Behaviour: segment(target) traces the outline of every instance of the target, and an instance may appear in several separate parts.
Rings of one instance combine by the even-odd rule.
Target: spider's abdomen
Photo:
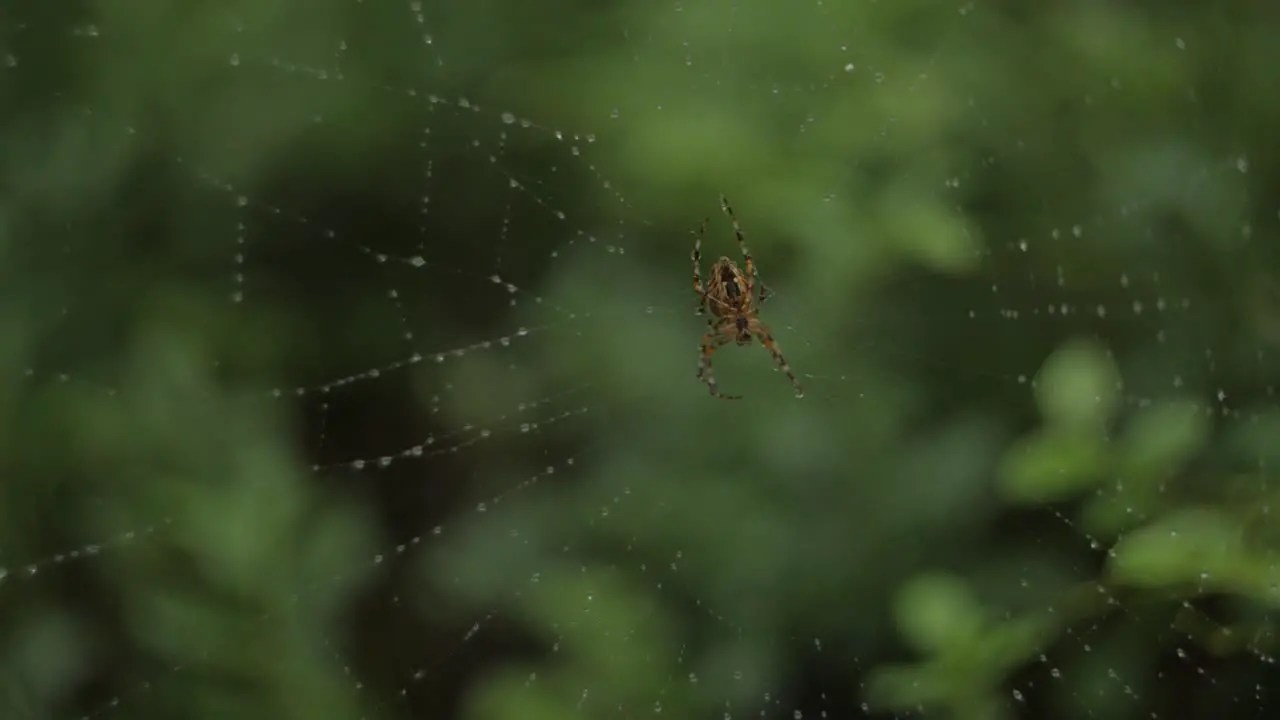
[[[738,272],[730,265],[725,265],[721,268],[720,275],[720,279],[724,286],[725,293],[728,298],[735,301],[741,297],[742,293],[742,289],[739,283]]]

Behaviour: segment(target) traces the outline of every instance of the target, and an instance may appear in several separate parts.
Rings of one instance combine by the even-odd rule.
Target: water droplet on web
[[[847,73],[851,73],[855,71],[856,67],[853,63],[847,63],[844,67],[844,71]]]
[[[516,122],[516,118],[513,113],[507,112],[503,112],[501,116],[503,123],[508,124],[512,124]]]

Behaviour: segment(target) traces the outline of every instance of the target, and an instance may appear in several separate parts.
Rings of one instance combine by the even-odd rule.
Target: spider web
[[[1001,483],[1001,456],[1036,430],[1053,353],[1078,337],[1095,338],[1124,380],[1109,385],[1126,420],[1155,407],[1204,419],[1224,441],[1195,459],[1191,492],[1169,479],[1161,494],[1257,509],[1257,533],[1271,534],[1265,453],[1229,442],[1268,427],[1273,396],[1263,264],[1277,215],[1249,204],[1265,172],[1241,137],[1161,146],[1159,132],[1216,122],[1191,88],[1170,122],[1113,164],[1064,165],[1054,143],[1113,121],[1151,93],[1140,72],[1112,56],[1063,80],[1074,102],[1050,115],[1021,110],[986,80],[973,49],[1033,22],[977,4],[858,10],[722,3],[610,9],[560,27],[543,7],[495,20],[459,7],[345,1],[314,10],[282,5],[173,14],[99,5],[8,18],[1,55],[12,108],[10,238],[14,272],[6,367],[27,379],[9,400],[13,448],[0,549],[6,717],[358,717],[513,716],[843,717],[954,714],[964,717],[1266,717],[1274,708],[1269,608],[1231,593],[1207,555],[1194,591],[1098,582],[1124,545],[1160,525],[1165,507],[1133,495],[1135,472],[1114,470],[1088,494],[1023,503]],[[737,255],[717,193],[731,198],[773,298],[762,312],[807,391],[798,402],[764,350],[727,347],[714,357],[720,388],[745,400],[718,404],[693,377],[701,326],[689,282],[690,229],[711,215],[703,256]],[[919,686],[909,616],[960,626],[954,582],[939,579],[911,605],[922,572],[967,578],[994,621],[1067,618],[1007,667],[976,650],[961,663],[1001,669],[987,694]],[[1106,20],[1151,35],[1159,53],[1188,54],[1213,37],[1165,18],[1117,15]],[[947,151],[919,118],[934,113],[979,137],[965,152]],[[1089,383],[1060,399],[1071,407],[1106,404]],[[1058,192],[1083,183],[1099,194]]]

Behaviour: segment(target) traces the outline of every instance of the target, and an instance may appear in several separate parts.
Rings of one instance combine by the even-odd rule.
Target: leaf
[[[1061,628],[1061,618],[1054,613],[1044,613],[1006,619],[993,625],[983,632],[983,642],[975,648],[977,661],[991,668],[997,675],[992,682],[997,686],[1003,677],[1032,658],[1053,642]]]
[[[929,575],[911,581],[903,588],[896,604],[897,623],[906,640],[921,653],[927,655],[937,654],[974,641],[981,631],[983,615],[969,588],[959,579],[946,575]]]
[[[1106,449],[1101,438],[1095,435],[1054,428],[1040,431],[1019,441],[1004,454],[999,471],[999,488],[1008,501],[1038,505],[1076,496],[1093,487],[1100,481],[1107,462]]]
[[[1166,588],[1184,584],[1194,584],[1208,589],[1221,587],[1239,578],[1240,559],[1244,551],[1240,520],[1217,509],[1193,508],[1172,513],[1151,524],[1128,533],[1115,546],[1108,570],[1113,582],[1148,589]]]
[[[1120,461],[1129,482],[1139,482],[1148,487],[1176,470],[1204,445],[1209,433],[1209,421],[1201,411],[1191,406],[1163,405],[1148,408],[1135,417],[1120,443]]]
[[[1118,375],[1105,350],[1094,341],[1078,340],[1067,344],[1054,353],[1044,364],[1036,380],[1036,399],[1042,414],[1051,424],[1062,424],[1074,427],[1098,427],[1109,418],[1117,402],[1116,390]]]

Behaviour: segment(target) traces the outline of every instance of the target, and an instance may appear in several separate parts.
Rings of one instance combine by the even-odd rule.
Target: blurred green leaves
[[[1125,534],[1114,549],[1114,558],[1109,565],[1110,576],[1115,582],[1147,589],[1193,586],[1197,592],[1224,589],[1238,589],[1238,581],[1248,568],[1239,522],[1221,512],[1208,509],[1187,509],[1174,512],[1151,524]]]
[[[1156,597],[1190,599],[1220,592],[1270,609],[1280,598],[1280,580],[1273,561],[1274,544],[1250,538],[1251,518],[1269,502],[1266,494],[1243,501],[1226,488],[1196,487],[1188,473],[1213,439],[1212,413],[1205,407],[1183,399],[1141,404],[1120,422],[1116,374],[1106,352],[1091,343],[1069,343],[1048,359],[1037,380],[1036,399],[1044,422],[1005,452],[1000,471],[1000,488],[1006,500],[1026,505],[1079,501],[1079,529],[1096,549],[1099,542],[1107,544],[1107,562],[1099,592],[1110,598],[1114,592],[1148,592]],[[1231,628],[1218,628],[1184,604],[1183,632],[1216,652],[1239,651],[1239,645],[1222,641],[1233,634]],[[1252,431],[1234,432],[1230,453],[1246,458],[1260,456],[1272,441]],[[1069,615],[1081,619],[1107,611],[1108,603],[1089,610],[1089,603],[1075,603]],[[1270,426],[1275,411],[1255,415],[1247,427]],[[1257,634],[1257,629],[1243,629],[1243,634]],[[903,630],[909,638],[915,635],[909,627]],[[1203,464],[1194,472],[1205,473]]]
[[[882,666],[874,672],[868,684],[868,699],[877,709],[907,712],[922,710],[928,713],[941,711],[958,720],[1011,717],[1001,688],[1007,676],[1042,651],[1058,632],[1059,620],[1046,613],[997,621],[986,613],[965,581],[954,576],[925,574],[907,583],[898,594],[895,605],[896,624],[906,640],[922,657],[918,663]]]
[[[352,472],[360,489],[344,495],[309,474],[283,403],[245,399],[245,386],[299,387],[362,375],[324,388],[323,422],[342,419],[328,391],[369,392],[354,431],[381,460],[396,430],[429,435],[404,457],[419,484],[450,487],[447,558],[389,593],[416,597],[417,620],[438,624],[453,599],[464,646],[495,613],[533,636],[544,651],[473,679],[465,708],[475,718],[757,713],[797,678],[797,645],[857,648],[840,681],[874,666],[869,698],[882,708],[990,719],[1020,708],[1005,683],[1040,654],[1079,651],[1076,621],[1122,646],[1093,663],[1141,685],[1168,635],[1157,607],[1187,605],[1212,592],[1262,614],[1276,606],[1273,362],[1255,294],[1275,270],[1271,140],[1280,108],[1270,80],[1277,55],[1269,16],[1187,2],[1161,6],[892,3],[558,3],[563,14],[511,3],[271,3],[193,4],[103,3],[37,11],[5,37],[6,163],[0,364],[12,380],[0,394],[5,445],[0,553],[10,570],[77,546],[121,539],[78,576],[107,622],[83,620],[55,589],[4,583],[2,676],[25,679],[12,705],[33,716],[57,704],[112,641],[129,649],[120,665],[154,679],[146,663],[191,668],[123,714],[358,718],[366,709],[344,671],[348,609],[383,560],[369,561],[380,527],[361,502],[381,475]],[[700,322],[689,316],[688,228],[714,210],[719,191],[732,197],[777,300],[764,313],[811,392],[795,403],[763,353],[721,352],[725,373],[749,398],[737,406],[708,402],[693,376]],[[449,362],[419,377],[418,408],[394,407],[384,355],[361,338]],[[317,260],[335,239],[319,216],[351,194],[374,206],[355,253]],[[1160,637],[1114,635],[1101,618],[1136,595]],[[311,345],[286,333],[240,331],[278,313],[290,328],[319,328]],[[407,232],[388,229],[389,197],[408,187]],[[251,298],[233,312],[224,300],[232,277],[244,271]],[[396,697],[417,657],[397,665],[378,692]],[[431,261],[387,270],[400,242]],[[718,217],[714,252],[734,253],[731,232]],[[914,653],[911,663],[892,664],[891,633]],[[263,371],[242,384],[232,379],[247,364]],[[314,295],[282,301],[303,280]],[[202,179],[178,192],[173,177]]]
[[[1039,427],[1013,445],[1004,455],[1000,472],[1000,487],[1007,500],[1032,504],[1070,500],[1104,484],[1109,492],[1104,502],[1093,502],[1085,509],[1089,527],[1108,535],[1122,530],[1131,519],[1111,516],[1120,497],[1127,507],[1126,515],[1143,514],[1157,509],[1166,482],[1172,479],[1206,443],[1210,429],[1204,411],[1187,402],[1168,400],[1142,407],[1132,414],[1113,440],[1111,426],[1116,420],[1120,382],[1107,353],[1093,343],[1072,342],[1051,355],[1036,380],[1036,399],[1044,422]]]
[[[528,599],[519,606],[530,626],[556,629],[547,663],[514,665],[488,678],[463,716],[471,720],[496,720],[513,717],[561,717],[583,711],[594,717],[610,707],[641,707],[653,703],[652,677],[670,677],[680,671],[664,651],[678,641],[674,618],[666,614],[657,599],[640,587],[628,587],[625,579],[607,572],[584,575],[566,568],[550,567],[523,593]],[[654,712],[663,711],[682,718],[689,710],[689,700],[683,690],[697,687],[683,682],[654,705]]]
[[[1211,428],[1207,413],[1187,403],[1153,405],[1135,415],[1119,439],[1119,472],[1125,477],[1131,479],[1130,488],[1141,486],[1144,492],[1150,494],[1158,491],[1158,482],[1167,479],[1185,465],[1197,451],[1201,450],[1209,439]]]
[[[1035,382],[1035,397],[1044,421],[1043,426],[1018,442],[1005,455],[1001,472],[1001,488],[1008,498],[1021,502],[1040,503],[1069,498],[1101,481],[1108,455],[1105,425],[1115,408],[1117,379],[1114,368],[1104,351],[1094,343],[1074,342],[1058,350],[1046,362]]]
[[[1020,440],[1003,458],[1001,489],[1007,499],[1019,502],[1039,503],[1072,498],[1103,480],[1101,473],[1106,464],[1107,454],[1104,441],[1098,436],[1070,429],[1045,429]]]
[[[1047,361],[1037,377],[1034,387],[1037,403],[1047,424],[1072,430],[1095,429],[1109,418],[1116,406],[1118,378],[1112,364],[1104,350],[1093,342],[1075,341],[1057,350]]]
[[[1260,552],[1246,541],[1246,525],[1238,515],[1221,509],[1192,507],[1179,509],[1146,526],[1125,534],[1115,547],[1113,559],[1108,567],[1110,582],[1145,589],[1172,589],[1188,595],[1227,593],[1251,600],[1269,608],[1280,606],[1280,576],[1269,550]]]
[[[77,456],[93,458],[94,480],[87,481],[104,499],[83,513],[94,537],[109,537],[115,527],[134,528],[127,552],[105,553],[94,567],[120,603],[128,631],[137,645],[170,665],[192,666],[161,699],[179,705],[185,697],[212,703],[204,712],[236,712],[248,717],[348,717],[358,706],[320,642],[370,569],[365,560],[372,552],[372,528],[358,506],[322,498],[304,483],[297,460],[279,441],[281,421],[266,400],[227,396],[212,376],[201,338],[159,322],[141,331],[120,386],[111,393],[92,393],[64,409],[85,419],[69,439]],[[220,677],[238,677],[243,689],[232,694],[198,689]],[[311,592],[321,582],[325,592]]]
[[[952,647],[963,646],[976,642],[982,630],[983,618],[974,598],[963,582],[954,577],[925,575],[912,580],[900,592],[896,607],[898,625],[906,641],[919,652],[926,654],[938,653]]]

